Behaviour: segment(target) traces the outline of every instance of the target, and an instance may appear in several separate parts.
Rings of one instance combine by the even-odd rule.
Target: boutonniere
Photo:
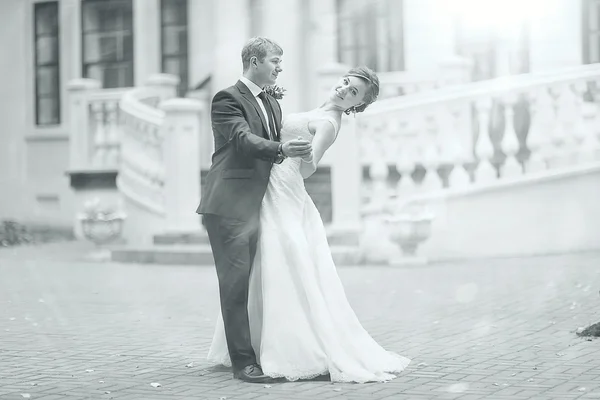
[[[275,85],[271,86],[266,86],[264,89],[265,93],[266,93],[271,96],[278,100],[282,99],[283,98],[286,91],[287,90],[282,87]]]

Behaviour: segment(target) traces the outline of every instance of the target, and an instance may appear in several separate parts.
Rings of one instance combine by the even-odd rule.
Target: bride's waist
[[[301,178],[300,171],[300,159],[292,158],[287,158],[280,164],[274,164],[270,174],[285,175],[292,176]]]

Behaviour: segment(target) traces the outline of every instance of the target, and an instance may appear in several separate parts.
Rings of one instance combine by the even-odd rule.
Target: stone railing
[[[89,196],[99,197],[102,203],[123,203],[126,214],[136,218],[126,224],[144,226],[146,220],[153,220],[160,229],[181,231],[199,229],[199,222],[194,211],[200,199],[200,166],[198,158],[199,138],[206,124],[205,104],[197,100],[175,98],[179,78],[165,74],[158,74],[150,77],[145,85],[134,88],[112,89],[101,89],[98,81],[87,79],[79,79],[69,82],[70,102],[70,150],[69,173],[77,195],[76,208],[80,209]],[[89,183],[94,181],[98,182],[98,177],[104,179],[103,183]]]
[[[138,204],[159,215],[165,215],[163,190],[165,177],[163,161],[163,139],[161,129],[165,120],[165,114],[163,110],[156,108],[160,100],[156,92],[149,85],[131,90],[124,95],[120,104],[120,108],[123,115],[122,159],[117,183],[121,193]],[[172,93],[163,93],[165,101],[175,96],[174,90]]]
[[[335,231],[348,232],[352,235],[361,229],[361,197],[357,195],[365,185],[361,178],[363,163],[359,161],[361,152],[358,145],[359,138],[356,124],[360,119],[360,113],[356,118],[348,117],[342,119],[342,132],[336,140],[336,145],[326,152],[320,164],[331,168],[331,204],[332,218],[329,229]],[[441,62],[435,70],[423,73],[407,72],[395,72],[379,74],[380,80],[380,102],[388,101],[392,102],[405,98],[411,98],[410,93],[422,93],[435,92],[437,88],[444,87],[448,88],[457,86],[469,80],[471,63],[463,58],[458,57]],[[326,98],[340,77],[348,71],[350,67],[342,64],[333,63],[321,67],[318,72],[319,78],[317,88],[319,98]]]
[[[131,206],[141,207],[157,216],[165,218],[164,229],[181,231],[199,229],[199,224],[194,212],[200,197],[200,167],[198,157],[199,139],[205,107],[201,102],[191,99],[174,98],[179,78],[170,75],[160,74],[151,78],[147,85],[127,91],[120,103],[120,108],[123,115],[123,133],[121,153],[121,163],[117,183],[119,189]]]
[[[363,238],[369,229],[378,242],[386,241],[380,228],[386,215],[407,212],[404,206],[425,193],[443,192],[451,188],[494,184],[538,171],[559,168],[565,165],[585,163],[600,156],[600,64],[543,73],[527,74],[445,87],[378,101],[361,114],[344,118],[340,135],[323,159],[323,164],[331,168],[331,196],[333,216],[330,228],[356,232]],[[321,70],[319,89],[324,93],[347,68],[340,65]],[[425,218],[428,210],[414,210]]]
[[[100,82],[90,79],[77,79],[70,82],[68,86],[70,103],[70,171],[103,170],[118,170],[121,134],[119,102],[123,94],[130,88],[112,89],[100,89]]]
[[[357,144],[360,150],[360,162],[368,178],[363,186],[362,198],[376,211],[392,197],[406,199],[417,192],[491,182],[547,169],[586,162],[599,157],[600,111],[600,64],[559,71],[515,76],[452,87],[378,102],[364,113],[357,116],[355,121]]]

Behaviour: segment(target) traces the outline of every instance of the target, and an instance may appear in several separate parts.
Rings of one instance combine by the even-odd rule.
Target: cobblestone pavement
[[[268,387],[233,380],[228,370],[209,366],[203,360],[209,345],[215,321],[217,300],[216,277],[213,268],[102,263],[87,262],[58,246],[47,250],[0,250],[0,399],[70,400],[81,399],[280,399],[285,400],[345,398],[350,399],[600,399],[600,340],[589,341],[576,337],[574,330],[600,320],[600,254],[494,260],[400,268],[382,267],[339,267],[349,299],[367,330],[386,348],[414,359],[408,369],[392,382],[371,384],[334,384],[324,381],[280,383]]]

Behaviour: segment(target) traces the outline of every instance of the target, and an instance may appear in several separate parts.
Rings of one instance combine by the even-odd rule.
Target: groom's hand
[[[310,142],[304,139],[295,139],[283,143],[282,147],[282,151],[285,156],[290,158],[307,157],[312,151],[312,147]]]

